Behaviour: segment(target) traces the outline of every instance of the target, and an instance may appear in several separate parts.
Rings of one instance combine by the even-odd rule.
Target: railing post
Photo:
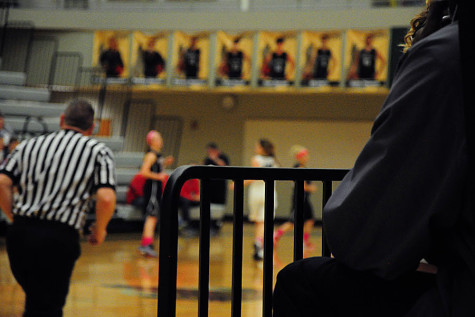
[[[243,205],[244,191],[243,180],[236,180],[234,183],[234,197],[233,220],[233,248],[232,271],[232,288],[231,317],[241,317],[242,287],[242,270],[243,248]]]
[[[332,193],[332,182],[330,181],[324,181],[323,184],[323,191],[322,206],[322,210],[323,210],[330,197]],[[331,255],[331,251],[328,245],[324,229],[324,227],[322,224],[322,256],[326,257],[330,257]]]
[[[200,190],[200,230],[199,253],[199,291],[198,314],[199,317],[208,317],[209,284],[209,266],[210,244],[210,207],[209,184],[209,180],[202,180]]]
[[[304,198],[304,181],[295,181],[295,197],[293,197],[294,201],[293,204],[294,210],[294,262],[303,258],[303,236],[304,232],[303,231],[304,225],[303,220]]]
[[[158,316],[167,317],[174,317],[176,314],[176,292],[177,270],[178,234],[178,205],[180,190],[173,191],[173,188],[166,186],[163,196],[163,202],[160,207],[160,237],[159,260],[159,277],[158,300]],[[169,180],[170,183],[176,181],[172,174]],[[181,185],[177,185],[177,189],[181,189]]]
[[[263,274],[263,317],[272,317],[272,301],[273,279],[273,242],[274,220],[274,180],[265,180],[265,207],[264,230],[264,251]]]

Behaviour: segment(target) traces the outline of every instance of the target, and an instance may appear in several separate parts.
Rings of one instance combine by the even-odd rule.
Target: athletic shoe
[[[143,256],[150,257],[157,257],[157,254],[152,244],[146,246],[142,246],[142,244],[138,249],[138,250]]]
[[[255,261],[259,261],[263,260],[264,256],[264,250],[262,246],[260,246],[256,243],[254,243],[254,251],[253,258]]]

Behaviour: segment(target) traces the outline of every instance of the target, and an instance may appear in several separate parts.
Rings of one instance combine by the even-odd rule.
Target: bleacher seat
[[[45,88],[36,88],[19,86],[5,85],[0,85],[0,93],[1,99],[23,100],[32,101],[48,102],[50,99],[50,91]]]
[[[117,152],[121,151],[123,148],[124,142],[123,137],[120,137],[114,136],[112,137],[93,137],[96,139],[106,144],[112,151]]]
[[[120,168],[139,168],[141,165],[143,160],[144,154],[143,152],[119,152],[115,154],[115,156],[116,166]]]
[[[34,101],[12,100],[0,100],[0,108],[5,116],[15,116],[24,116],[23,117],[27,115],[31,116],[52,117],[59,117],[64,111],[66,107],[66,104],[56,103],[38,102]]]
[[[27,133],[38,134],[56,131],[60,129],[59,122],[59,118],[44,118],[40,121],[37,117],[32,117],[27,126]],[[8,123],[17,134],[21,134],[23,130],[25,123],[26,117],[8,117]],[[41,123],[43,121],[44,125]]]
[[[25,85],[26,81],[26,73],[7,71],[0,71],[0,85],[17,85],[21,86]]]

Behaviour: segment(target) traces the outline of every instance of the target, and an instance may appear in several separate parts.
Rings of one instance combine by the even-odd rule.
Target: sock
[[[141,241],[141,246],[147,246],[152,244],[153,242],[153,238],[147,237],[143,237]]]
[[[308,242],[310,237],[310,234],[308,233],[304,233],[304,238],[303,238],[305,242]]]
[[[277,241],[284,233],[285,232],[281,229],[277,229],[279,230],[276,230],[274,234],[274,237]]]
[[[261,237],[256,237],[255,242],[256,245],[260,248],[264,247],[263,246],[263,238]]]

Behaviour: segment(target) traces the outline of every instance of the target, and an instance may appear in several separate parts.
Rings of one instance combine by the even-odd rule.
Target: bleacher
[[[28,87],[25,85],[26,79],[26,75],[18,72],[4,71],[0,71],[0,110],[4,115],[6,124],[10,126],[21,140],[34,136],[58,130],[59,126],[60,116],[66,107],[66,103],[56,103],[50,102],[51,96],[50,91],[45,88]],[[116,223],[132,221],[142,221],[143,217],[141,211],[131,206],[126,204],[126,194],[130,180],[137,173],[142,161],[143,153],[139,152],[123,152],[124,141],[123,137],[114,136],[110,137],[93,136],[97,139],[104,143],[114,152],[117,166],[117,209],[114,219]],[[96,123],[95,133],[99,132],[99,127]],[[94,214],[90,213],[89,221],[94,218]]]

